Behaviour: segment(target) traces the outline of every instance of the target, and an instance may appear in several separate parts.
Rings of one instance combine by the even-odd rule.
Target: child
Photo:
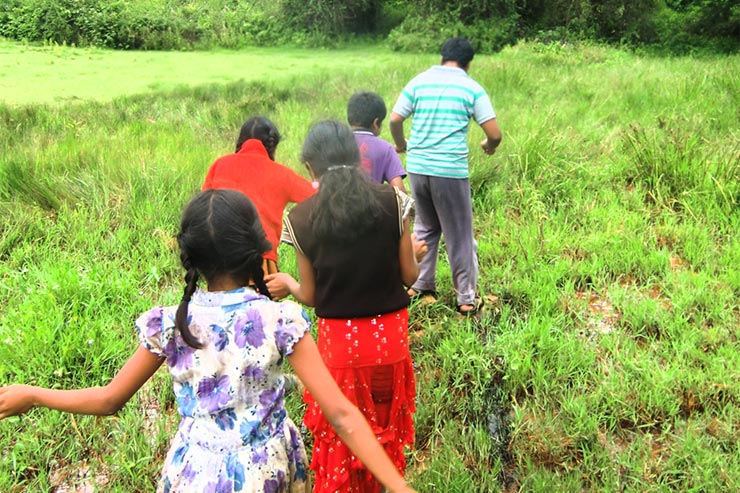
[[[82,414],[107,415],[117,412],[165,361],[171,374],[181,421],[166,458],[159,485],[158,492],[305,492],[307,481],[307,459],[299,431],[287,415],[284,405],[282,363],[285,356],[329,419],[333,427],[390,492],[412,492],[382,449],[360,411],[344,397],[323,364],[309,330],[309,324],[301,307],[292,302],[271,302],[263,280],[262,257],[269,247],[254,207],[242,193],[229,190],[211,190],[199,193],[185,208],[178,237],[182,264],[186,271],[186,285],[180,306],[156,307],[142,314],[136,321],[141,345],[107,386],[74,390],[51,390],[21,384],[0,388],[0,419],[20,414],[35,406]],[[200,276],[206,278],[207,290],[196,287]],[[253,281],[258,291],[247,286]]]
[[[266,274],[278,272],[278,258],[277,251],[281,229],[283,213],[287,204],[301,202],[316,192],[312,184],[290,169],[274,161],[276,148],[281,138],[276,126],[265,116],[256,116],[247,120],[243,125],[236,143],[236,152],[218,159],[211,165],[201,189],[234,189],[240,191],[249,197],[256,207],[268,240],[272,246],[266,254],[263,266]]]
[[[360,155],[350,127],[335,121],[316,123],[304,142],[302,157],[312,175],[320,180],[318,193],[292,209],[284,221],[296,251],[300,284],[286,273],[267,276],[267,287],[282,295],[290,293],[300,302],[314,306],[318,318],[318,345],[321,356],[344,393],[364,413],[380,443],[400,470],[405,470],[404,447],[414,443],[413,414],[415,410],[415,381],[408,344],[408,295],[405,288],[414,282],[418,273],[417,257],[423,256],[426,245],[413,243],[407,220],[403,220],[400,193],[395,187],[371,183],[360,167]],[[381,488],[364,467],[369,467],[330,427],[331,417],[322,411],[314,395],[304,393],[307,409],[304,421],[315,437],[311,468],[316,472],[314,493],[377,493]]]
[[[378,183],[386,182],[405,192],[403,180],[406,174],[395,148],[389,143],[379,138],[383,121],[387,113],[386,105],[381,97],[373,92],[357,92],[351,96],[347,108],[347,116],[348,122],[352,129],[360,151],[362,168],[371,176],[372,180]]]

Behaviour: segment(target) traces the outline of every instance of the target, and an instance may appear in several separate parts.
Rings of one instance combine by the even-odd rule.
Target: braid
[[[181,264],[186,271],[183,295],[175,316],[175,327],[187,345],[197,349],[205,346],[193,333],[188,320],[189,303],[197,289],[199,277],[203,276],[210,286],[214,281],[227,277],[245,287],[251,277],[261,294],[270,297],[262,269],[262,255],[272,247],[266,238],[254,205],[244,194],[234,190],[211,189],[199,193],[186,207],[181,220],[181,231],[178,235]]]
[[[190,331],[187,319],[188,311],[188,306],[192,296],[196,289],[199,275],[197,269],[192,267],[189,259],[184,258],[182,262],[187,271],[185,277],[186,285],[184,291],[183,296],[176,312],[175,325],[179,331],[184,341],[190,346],[197,349],[202,347],[201,343]]]
[[[268,289],[264,280],[264,272],[261,263],[255,263],[252,274],[252,279],[258,289],[259,293],[271,299],[271,295]]]

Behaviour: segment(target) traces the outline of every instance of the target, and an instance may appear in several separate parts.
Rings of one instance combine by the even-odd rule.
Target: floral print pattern
[[[165,493],[187,492],[242,493],[272,492],[283,493],[305,492],[307,477],[307,457],[300,434],[284,408],[283,358],[292,353],[294,346],[310,329],[307,316],[300,306],[292,302],[274,303],[248,287],[226,292],[195,291],[189,305],[188,320],[191,331],[204,345],[196,350],[186,344],[174,326],[176,307],[156,307],[142,314],[136,323],[141,344],[156,355],[165,357],[170,372],[181,421],[166,458],[157,492]]]

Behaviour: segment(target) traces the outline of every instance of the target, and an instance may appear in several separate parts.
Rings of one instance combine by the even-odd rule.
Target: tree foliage
[[[693,46],[709,44],[734,51],[740,46],[740,4],[735,0],[469,0],[463,3],[443,0],[258,0],[248,2],[228,0],[5,0],[0,3],[0,35],[8,38],[129,49],[189,49],[216,46],[233,47],[284,43],[326,45],[356,35],[386,37],[391,47],[401,50],[436,50],[443,38],[460,34],[471,39],[480,51],[491,52],[524,38],[555,40],[588,39],[603,42],[636,45],[661,45],[665,48],[689,49]]]

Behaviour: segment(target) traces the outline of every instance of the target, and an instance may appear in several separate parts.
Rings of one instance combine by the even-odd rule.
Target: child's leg
[[[429,176],[410,173],[408,175],[411,192],[416,204],[416,214],[414,224],[414,230],[417,240],[426,242],[428,250],[425,256],[419,264],[420,272],[418,277],[412,288],[417,291],[434,291],[436,287],[436,265],[440,238],[442,230],[433,199]]]
[[[477,294],[478,271],[477,247],[473,234],[472,204],[469,179],[460,179],[431,177],[431,183],[432,197],[445,239],[445,243],[458,305],[473,305]]]

